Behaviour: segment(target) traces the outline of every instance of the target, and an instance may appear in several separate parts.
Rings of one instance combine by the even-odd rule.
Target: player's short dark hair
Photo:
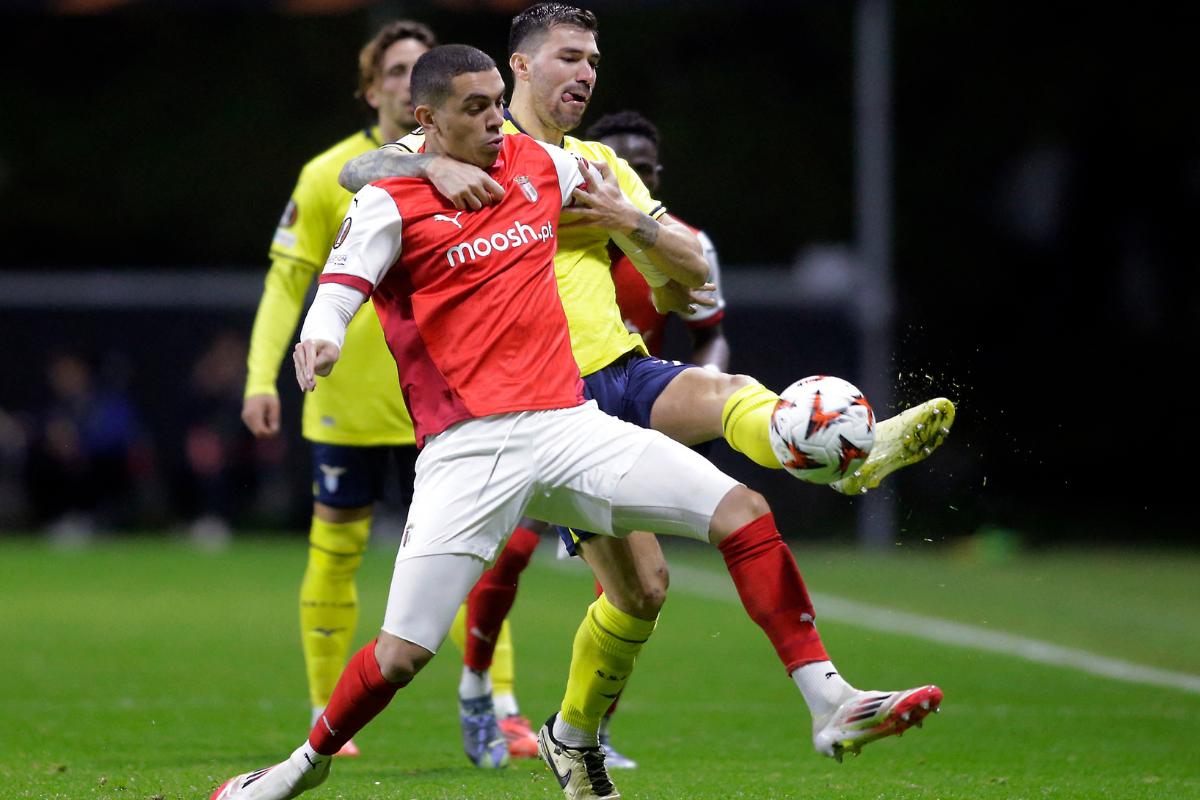
[[[660,134],[656,126],[648,119],[637,111],[629,110],[625,110],[605,115],[596,120],[586,131],[584,138],[590,141],[596,141],[610,136],[621,135],[634,135],[641,136],[649,140],[657,147],[660,143]]]
[[[591,32],[598,40],[598,20],[592,12],[562,3],[552,2],[545,2],[534,5],[518,14],[512,20],[509,38],[509,56],[528,45],[528,41],[531,37],[545,35],[554,26],[565,25],[579,28]]]
[[[383,57],[389,47],[398,41],[409,39],[415,39],[431,49],[438,45],[436,36],[428,26],[412,20],[396,20],[384,26],[364,45],[359,54],[359,83],[355,94],[356,98],[365,99],[366,92],[379,78],[382,68]]]
[[[489,71],[497,68],[494,60],[485,53],[469,45],[452,44],[436,47],[423,54],[414,65],[410,85],[413,105],[439,106],[451,93],[451,82],[453,78],[463,74]]]

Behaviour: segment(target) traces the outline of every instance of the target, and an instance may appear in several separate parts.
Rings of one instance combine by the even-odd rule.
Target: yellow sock
[[[494,695],[514,695],[515,677],[514,653],[510,627],[507,618],[502,624],[494,650],[492,667],[490,671]]]
[[[601,595],[589,608],[576,634],[566,692],[559,717],[567,724],[588,732],[598,732],[601,719],[625,684],[638,654],[654,629],[657,620],[641,620],[621,611],[611,604],[605,595]]]
[[[772,469],[783,468],[770,446],[769,433],[771,417],[780,396],[759,383],[738,389],[726,402],[722,414],[723,436],[733,449],[745,455],[758,465]]]
[[[348,659],[358,620],[358,607],[355,576],[365,551],[370,528],[370,517],[347,523],[329,523],[314,516],[310,531],[309,558],[300,593],[300,625],[311,701],[314,708],[326,705]]]

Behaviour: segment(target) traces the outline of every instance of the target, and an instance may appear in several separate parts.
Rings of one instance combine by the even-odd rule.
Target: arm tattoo
[[[647,215],[643,215],[639,219],[635,228],[628,236],[640,249],[645,250],[652,248],[656,245],[659,233],[660,227],[659,223]]]
[[[377,149],[361,155],[346,163],[339,174],[339,184],[350,192],[356,192],[369,183],[388,177],[423,177],[426,165],[434,156],[430,154],[412,154],[400,152],[394,149],[383,150]]]

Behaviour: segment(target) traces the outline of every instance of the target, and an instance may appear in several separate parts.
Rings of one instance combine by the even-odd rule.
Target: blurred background
[[[660,197],[670,209],[711,236],[722,258],[733,371],[752,374],[777,390],[806,374],[841,374],[866,389],[881,416],[936,394],[959,402],[959,421],[947,444],[927,465],[901,473],[876,499],[853,500],[752,468],[721,445],[714,460],[767,494],[791,536],[917,547],[972,540],[1048,544],[1065,540],[1196,544],[1187,459],[1197,451],[1188,378],[1199,361],[1200,114],[1195,91],[1200,10],[1190,4],[1126,3],[1105,10],[1076,4],[826,1],[752,4],[693,2],[579,2],[600,16],[601,73],[585,125],[607,112],[637,108],[659,124],[665,169]],[[470,42],[504,62],[509,18],[527,2],[446,2],[10,0],[0,8],[0,230],[0,323],[6,364],[0,378],[0,534],[79,536],[128,531],[275,530],[303,535],[310,511],[308,447],[299,437],[299,394],[283,371],[284,435],[255,443],[239,421],[247,342],[274,228],[303,163],[369,120],[353,98],[358,48],[386,21],[409,16],[431,24],[444,42]]]

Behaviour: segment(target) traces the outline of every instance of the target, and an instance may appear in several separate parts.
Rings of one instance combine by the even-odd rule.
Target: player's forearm
[[[641,213],[631,228],[613,238],[642,274],[654,285],[661,285],[663,276],[691,288],[699,287],[705,283],[709,269],[699,241],[691,231],[681,224],[670,221],[661,222]]]
[[[320,286],[306,316],[300,336],[300,341],[326,341],[334,343],[340,350],[343,346],[347,327],[364,300],[363,293],[348,286],[336,283],[325,283]]]
[[[404,152],[395,148],[385,147],[361,155],[346,163],[339,174],[339,183],[343,188],[355,193],[370,183],[389,177],[426,177],[425,168],[432,159],[437,157],[432,154]]]
[[[249,345],[247,360],[246,396],[277,393],[276,384],[280,367],[300,317],[306,293],[313,273],[298,263],[283,259],[275,259],[266,276],[263,293],[256,314]]]

